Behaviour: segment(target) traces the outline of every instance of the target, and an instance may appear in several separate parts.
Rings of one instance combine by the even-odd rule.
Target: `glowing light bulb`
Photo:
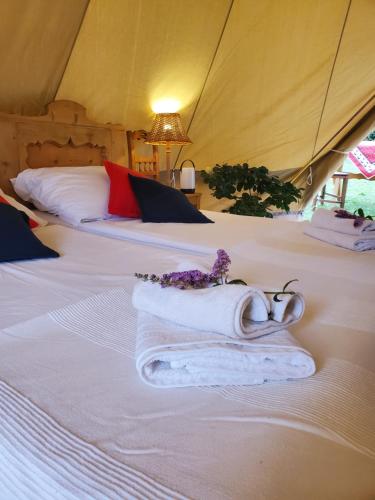
[[[162,100],[155,101],[152,105],[152,109],[154,113],[173,113],[177,112],[181,105],[179,101],[175,99],[160,99]]]

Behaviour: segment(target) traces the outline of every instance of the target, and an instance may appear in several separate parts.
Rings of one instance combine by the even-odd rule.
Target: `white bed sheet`
[[[316,252],[330,254],[334,257],[350,256],[353,252],[319,241],[317,241],[303,233],[309,221],[291,221],[280,217],[272,219],[228,214],[217,212],[203,211],[205,215],[215,222],[214,224],[143,223],[140,219],[127,219],[105,220],[80,224],[76,229],[116,239],[133,241],[209,254],[214,253],[219,248],[224,248],[245,256],[250,251],[272,248],[273,250],[282,245],[289,253],[293,245],[295,254],[301,253],[302,260],[307,255]],[[375,261],[375,251],[368,251],[364,259]]]
[[[133,282],[134,272],[148,272],[173,270],[179,255],[187,253],[155,248],[130,242],[126,243],[82,232],[60,225],[50,225],[34,230],[41,241],[61,254],[61,258],[0,264],[0,328],[26,320],[93,294],[114,287],[123,285],[124,281],[129,279]]]
[[[88,443],[109,460],[125,465],[134,476],[141,474],[160,485],[175,492],[161,498],[178,498],[177,493],[192,498],[215,499],[219,498],[316,499],[370,498],[374,488],[375,438],[373,431],[375,375],[362,367],[338,358],[320,355],[318,375],[305,380],[254,387],[155,389],[141,383],[135,368],[134,352],[136,316],[130,304],[131,285],[127,287],[111,291],[4,330],[0,336],[0,378],[21,394],[26,395],[38,409],[33,411],[31,403],[22,406],[29,416],[18,430],[26,440],[21,448],[11,447],[12,462],[17,461],[21,473],[34,470],[34,484],[45,485],[39,472],[47,468],[45,460],[51,469],[47,476],[61,485],[57,493],[71,492],[70,467],[66,467],[65,483],[57,472],[63,468],[62,458],[72,449],[66,447],[72,439],[82,447]],[[35,442],[42,433],[48,419],[64,427],[64,437],[51,430],[41,467],[34,454]],[[81,498],[79,477],[85,478],[85,469],[81,466],[79,475],[74,473],[76,498]],[[153,489],[139,498],[158,498]],[[17,416],[8,415],[7,428],[11,428]],[[58,438],[62,443],[59,455],[53,450]],[[7,463],[0,459],[0,471],[7,471]],[[19,492],[21,479],[13,483],[14,491]],[[49,498],[35,495],[30,491],[28,499]],[[23,396],[12,398],[18,407]],[[109,469],[106,484],[112,485]],[[33,439],[28,442],[28,424]],[[0,408],[6,402],[0,394]],[[20,450],[26,453],[21,461]],[[119,498],[109,495],[104,498]]]
[[[214,224],[189,224],[167,223],[144,223],[139,219],[131,219],[100,221],[80,224],[77,229],[118,239],[133,240],[145,243],[206,253],[214,253],[217,248],[230,247],[252,236],[252,229],[258,218],[237,216],[216,212],[202,211],[206,216],[215,222]]]
[[[1,357],[0,378],[28,397],[50,416],[76,435],[123,463],[150,475],[164,485],[194,498],[265,498],[269,499],[326,498],[370,498],[375,488],[374,479],[373,438],[375,429],[368,417],[374,414],[373,398],[375,338],[374,277],[374,253],[358,254],[326,245],[301,235],[298,223],[257,220],[251,227],[251,239],[223,233],[202,256],[178,250],[101,237],[60,226],[49,226],[36,230],[41,240],[63,254],[60,259],[0,265],[1,327],[11,327],[1,334]],[[305,294],[307,309],[303,320],[292,328],[293,333],[313,355],[317,363],[319,389],[312,394],[321,394],[317,406],[307,383],[301,382],[294,396],[291,383],[286,383],[277,398],[262,388],[248,394],[238,389],[209,391],[160,390],[144,386],[122,358],[124,354],[82,337],[82,328],[75,336],[66,328],[50,329],[43,333],[44,319],[35,319],[30,323],[14,324],[111,288],[124,287],[131,293],[134,271],[160,273],[174,270],[182,259],[208,266],[214,259],[213,252],[219,247],[228,248],[232,259],[231,275],[274,288],[295,277],[301,281],[295,287]],[[134,337],[134,323],[129,319],[130,351]],[[329,428],[322,424],[322,408]],[[186,238],[181,227],[181,243]],[[306,398],[306,411],[301,403]]]

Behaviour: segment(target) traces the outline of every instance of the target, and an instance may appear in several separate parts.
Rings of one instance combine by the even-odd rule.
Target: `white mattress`
[[[199,236],[200,249],[211,255],[200,256],[169,248],[161,248],[105,238],[59,226],[49,226],[36,230],[43,241],[64,255],[59,259],[0,265],[1,326],[6,328],[0,335],[0,378],[15,404],[22,400],[30,415],[38,415],[40,429],[35,423],[35,440],[49,418],[75,439],[81,450],[86,442],[119,466],[127,466],[133,475],[145,474],[142,481],[155,482],[149,493],[137,496],[155,498],[155,488],[170,488],[169,498],[180,494],[195,498],[230,498],[305,499],[370,498],[375,489],[374,468],[375,445],[374,396],[375,309],[373,305],[375,253],[358,254],[326,245],[302,235],[299,223],[280,221],[248,220],[241,230],[239,225],[228,234],[217,228],[210,250],[203,232]],[[133,362],[135,319],[127,299],[116,306],[125,322],[125,337],[105,343],[102,336],[112,335],[111,321],[117,320],[113,311],[100,328],[89,308],[96,307],[99,299],[91,299],[76,306],[66,305],[121,286],[129,294],[135,281],[132,275],[135,271],[160,273],[174,270],[181,259],[210,265],[219,246],[230,250],[233,276],[276,288],[293,278],[301,280],[296,287],[305,294],[307,308],[304,319],[292,329],[293,333],[314,356],[319,372],[309,380],[244,389],[154,389],[140,383]],[[9,448],[13,463],[27,476],[32,457],[22,460],[23,448],[18,444]],[[183,226],[178,234],[182,246],[189,237],[195,245],[194,226]],[[63,307],[59,313],[43,316],[46,311]],[[28,428],[20,426],[19,432],[27,438]],[[0,467],[6,472],[7,462],[0,460]],[[116,305],[116,299],[107,299],[107,303]],[[82,498],[82,493],[71,498]]]

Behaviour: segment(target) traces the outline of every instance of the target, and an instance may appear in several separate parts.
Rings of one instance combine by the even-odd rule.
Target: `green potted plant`
[[[251,167],[246,163],[231,166],[227,164],[217,165],[210,172],[202,171],[201,174],[203,180],[209,187],[212,191],[213,196],[218,199],[226,198],[234,201],[233,205],[222,211],[240,215],[247,215],[272,218],[273,214],[270,208],[275,207],[285,211],[289,212],[291,203],[298,201],[302,196],[303,188],[296,188],[292,183],[281,181],[278,177],[271,175],[266,167]]]

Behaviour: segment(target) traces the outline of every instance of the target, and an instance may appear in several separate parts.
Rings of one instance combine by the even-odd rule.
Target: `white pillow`
[[[53,167],[34,169],[28,169],[21,172],[16,179],[12,179],[13,186],[17,194],[26,201],[31,201],[40,211],[46,211],[59,216],[65,222],[74,225],[92,220],[98,220],[111,217],[107,211],[110,185],[108,176],[103,166],[86,166],[84,167]]]
[[[38,226],[44,226],[48,224],[48,221],[38,216],[31,210],[22,204],[18,202],[15,198],[6,194],[0,189],[0,196],[4,198],[8,203],[18,210],[22,211],[28,215],[28,217],[38,224]]]

